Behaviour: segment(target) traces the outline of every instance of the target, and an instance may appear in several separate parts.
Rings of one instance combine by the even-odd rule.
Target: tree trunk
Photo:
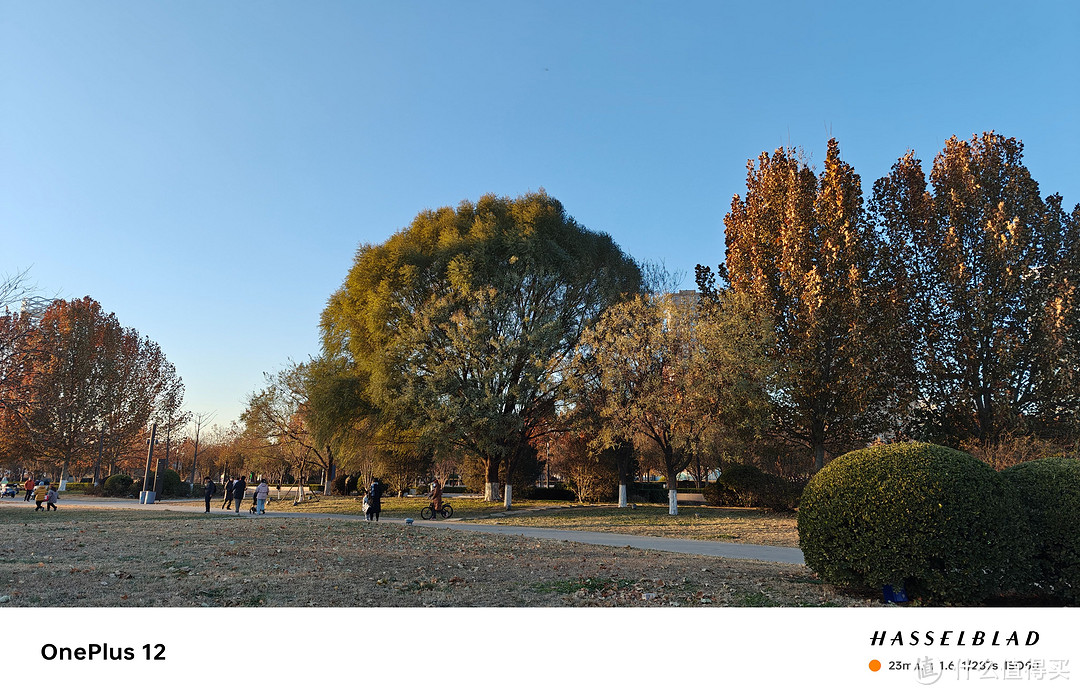
[[[168,469],[168,459],[158,459],[157,469],[155,475],[154,494],[155,492],[155,502],[161,499],[163,492],[164,477],[163,473]]]
[[[810,442],[814,455],[814,471],[821,470],[824,464],[825,445],[826,437],[826,423],[815,418],[810,425]]]
[[[483,460],[485,468],[485,495],[484,500],[488,502],[499,501],[498,485],[499,483],[499,469],[501,461],[495,457]]]
[[[632,467],[633,461],[631,457],[632,447],[624,444],[617,449],[617,455],[619,483],[619,507],[626,507],[628,504],[628,490],[629,486],[632,481]]]
[[[69,451],[65,456],[61,470],[58,490],[62,492],[66,490],[67,477],[69,464],[71,456]]]
[[[504,506],[507,511],[511,508],[512,500],[512,486],[509,482],[504,486],[505,493]]]
[[[188,481],[189,485],[193,486],[196,478],[196,473],[197,459],[199,448],[200,427],[197,422],[196,429],[196,436],[194,446],[194,452],[192,465]]]
[[[331,482],[330,488],[325,492],[328,496],[333,494],[333,482],[336,477],[336,464],[333,457],[332,451],[328,445],[327,448],[327,456],[328,476]],[[348,494],[348,490],[347,481],[346,482],[346,494]]]
[[[104,428],[102,428],[99,440],[99,449],[94,469],[93,478],[93,485],[96,486],[101,484],[100,477],[104,443]]]
[[[665,451],[666,474],[669,502],[669,515],[678,515],[677,500],[677,479],[678,473],[681,469],[676,466],[676,451],[669,449]]]

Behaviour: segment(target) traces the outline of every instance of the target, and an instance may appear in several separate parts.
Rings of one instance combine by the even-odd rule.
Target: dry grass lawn
[[[621,509],[611,506],[576,506],[570,509],[538,510],[510,517],[477,519],[478,523],[506,523],[551,528],[572,529],[638,535],[694,539],[775,546],[799,547],[795,514],[771,513],[756,509],[743,509],[696,506],[681,507],[677,516],[670,516],[666,505],[637,505],[636,509]]]
[[[821,583],[805,567],[501,536],[391,524],[370,524],[360,521],[214,515],[208,517],[168,511],[84,510],[68,507],[54,513],[36,513],[24,506],[0,505],[0,603],[11,606],[588,606],[684,606],[865,605],[868,598],[839,592]]]
[[[772,513],[764,510],[681,505],[678,516],[669,516],[667,505],[639,504],[634,508],[619,508],[613,505],[573,505],[555,502],[526,500],[515,503],[508,514],[501,503],[472,498],[447,498],[454,508],[453,521],[532,526],[590,531],[792,547],[799,547],[795,514]],[[323,497],[319,501],[293,506],[291,500],[271,501],[268,510],[287,511],[363,515],[359,498]],[[418,517],[427,500],[420,498],[384,498],[382,515],[388,518]]]

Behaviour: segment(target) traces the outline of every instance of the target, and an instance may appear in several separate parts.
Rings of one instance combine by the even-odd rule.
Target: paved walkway
[[[743,544],[698,540],[680,539],[537,527],[455,522],[414,520],[416,526],[451,529],[459,531],[521,536],[531,538],[558,540],[613,547],[625,547],[737,559],[749,559],[790,564],[804,564],[802,552],[797,548]],[[204,514],[202,504],[173,504],[162,502],[151,505],[140,505],[137,500],[112,500],[93,498],[79,499],[69,496],[62,500],[62,507],[102,508],[161,510]],[[365,523],[363,518],[355,515],[320,513],[286,512],[266,512],[266,517],[294,517],[348,520]],[[221,509],[219,501],[211,506],[213,515],[236,514]],[[385,518],[380,523],[405,524],[405,520]],[[239,516],[247,517],[247,505]]]

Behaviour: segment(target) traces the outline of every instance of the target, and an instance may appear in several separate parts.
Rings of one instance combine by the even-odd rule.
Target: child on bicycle
[[[437,478],[432,484],[432,489],[429,495],[432,501],[432,506],[436,512],[440,512],[442,509],[442,487]]]

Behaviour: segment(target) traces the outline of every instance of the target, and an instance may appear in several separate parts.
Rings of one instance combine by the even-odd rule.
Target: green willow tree
[[[726,268],[720,273],[734,294],[745,298],[769,319],[774,330],[771,355],[780,373],[771,395],[776,433],[811,449],[815,470],[822,468],[827,451],[845,450],[873,435],[897,429],[897,419],[909,400],[912,342],[902,329],[907,319],[906,289],[895,250],[867,224],[859,175],[840,158],[838,142],[829,140],[823,171],[819,176],[792,150],[779,149],[748,164],[746,197],[735,196],[725,220]],[[699,267],[698,277],[703,295],[715,295],[708,268]]]
[[[477,457],[485,467],[485,498],[497,500],[500,468],[508,480],[516,458],[528,453],[530,440],[542,435],[544,423],[552,418],[566,388],[562,375],[582,331],[607,307],[625,293],[638,290],[641,272],[608,235],[588,230],[571,218],[559,202],[542,191],[512,199],[486,195],[476,202],[420,213],[410,225],[379,246],[362,246],[342,288],[332,296],[321,320],[325,355],[344,356],[367,383],[371,402],[402,431],[411,432],[421,450],[457,450]],[[511,504],[509,482],[505,502]]]
[[[929,188],[920,161],[910,152],[893,166],[889,175],[875,182],[871,211],[875,221],[905,261],[912,306],[912,333],[918,338],[921,435],[953,445],[971,437],[990,444],[1006,433],[1031,433],[1054,436],[1075,427],[1080,406],[1080,347],[1077,306],[1080,275],[1080,205],[1067,215],[1060,196],[1040,197],[1039,187],[1022,161],[1023,144],[989,131],[964,142],[952,136],[934,159]]]

